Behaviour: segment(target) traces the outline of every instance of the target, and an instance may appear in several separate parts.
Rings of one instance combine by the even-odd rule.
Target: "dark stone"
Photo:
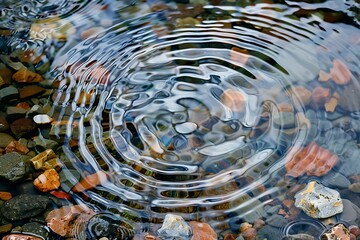
[[[49,239],[49,231],[45,228],[47,227],[39,223],[35,222],[30,222],[25,224],[22,227],[22,232],[24,233],[28,233],[33,234],[37,236],[41,236],[44,239]]]
[[[36,124],[30,119],[24,118],[20,118],[22,119],[18,119],[11,123],[10,126],[12,133],[16,136],[14,137],[20,138],[28,135],[32,133],[36,128]]]
[[[29,169],[28,164],[25,162],[31,158],[25,155],[22,155],[16,152],[12,152],[7,154],[0,156],[0,178],[10,181],[14,182],[19,180],[22,179],[28,175]]]
[[[7,219],[13,221],[20,220],[28,218],[33,217],[43,212],[46,208],[49,202],[49,197],[38,195],[22,194],[14,197],[3,204],[0,209],[2,215]]]

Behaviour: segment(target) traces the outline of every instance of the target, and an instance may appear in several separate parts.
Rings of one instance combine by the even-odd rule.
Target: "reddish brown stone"
[[[319,146],[314,142],[305,147],[300,149],[298,148],[293,148],[291,152],[288,156],[285,166],[287,171],[287,175],[294,177],[298,177],[306,173],[309,176],[321,176],[325,174],[331,170],[337,163],[339,159],[338,156],[333,154],[329,151]]]
[[[10,234],[5,236],[1,239],[4,240],[42,240],[42,238],[37,237],[29,235],[23,234]]]
[[[256,236],[256,230],[254,228],[250,228],[245,231],[241,233],[241,234],[245,240],[255,240]]]
[[[19,141],[13,140],[15,141],[11,141],[5,149],[6,153],[15,152],[17,152],[21,154],[26,154],[30,151],[29,150],[26,146],[20,144]]]
[[[243,111],[245,107],[246,99],[244,95],[239,91],[231,89],[226,89],[228,90],[225,90],[221,97],[221,99],[225,106],[229,107],[232,111],[239,112]]]
[[[23,99],[35,96],[41,94],[45,92],[45,88],[35,85],[31,85],[19,89],[19,95],[20,99]]]
[[[330,73],[331,76],[335,83],[339,85],[343,85],[348,84],[351,80],[352,75],[345,63],[338,59],[334,59],[333,62],[333,68],[331,68]]]
[[[29,134],[33,132],[36,128],[36,124],[30,119],[25,118],[21,118],[16,120],[10,124],[10,128],[13,134],[18,138],[20,138]]]
[[[313,90],[312,95],[312,99],[313,103],[317,105],[318,106],[324,105],[330,98],[331,97],[330,90],[329,88],[317,87]]]
[[[49,228],[56,233],[61,236],[71,237],[80,232],[83,226],[95,213],[84,205],[76,205],[74,206],[65,206],[61,208],[52,210],[53,211],[49,212],[45,220]],[[78,229],[73,229],[76,227]]]
[[[11,77],[17,82],[22,83],[37,83],[43,81],[43,78],[38,74],[30,71],[27,69],[23,68],[19,70]]]
[[[192,240],[217,240],[217,235],[216,233],[208,223],[194,221],[190,221],[189,224],[192,229],[193,235],[191,239]]]
[[[13,73],[10,69],[6,68],[2,68],[1,70],[0,68],[0,75],[6,84],[10,85],[11,84],[11,80]]]
[[[12,198],[12,194],[9,192],[0,192],[0,199],[4,201],[10,200]]]

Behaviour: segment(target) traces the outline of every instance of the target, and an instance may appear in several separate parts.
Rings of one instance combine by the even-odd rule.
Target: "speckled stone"
[[[302,191],[296,193],[295,197],[296,201],[295,202],[295,206],[302,209],[305,213],[311,217],[316,218],[327,218],[335,215],[343,211],[343,204],[339,192],[332,189],[326,187],[314,181],[310,181],[307,185]]]
[[[26,163],[26,162],[29,158],[28,156],[20,154],[16,152],[12,152],[7,154],[0,156],[0,178],[3,179],[13,182],[17,181],[26,177],[29,171],[29,169]]]
[[[49,203],[49,198],[45,196],[35,195],[22,194],[14,197],[3,204],[0,209],[2,215],[7,219],[12,220],[10,221],[20,220],[36,216],[37,215],[44,211]]]

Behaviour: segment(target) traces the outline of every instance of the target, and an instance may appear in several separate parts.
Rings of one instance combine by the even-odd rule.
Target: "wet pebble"
[[[13,182],[20,180],[27,176],[29,171],[28,167],[26,166],[26,162],[29,158],[28,156],[22,155],[16,152],[13,152],[0,156],[0,178]]]
[[[282,240],[314,240],[316,239],[312,236],[305,234],[295,234],[293,235],[289,235],[282,238]]]
[[[24,136],[26,136],[33,132],[36,128],[36,124],[30,119],[25,118],[21,118],[16,120],[10,124],[10,128],[15,137],[20,138]]]
[[[339,192],[332,189],[326,187],[314,181],[310,181],[307,185],[301,192],[296,193],[295,197],[296,201],[295,202],[295,206],[302,209],[305,213],[311,217],[316,218],[325,218],[333,216],[343,211],[343,206],[342,201]]]
[[[274,124],[279,127],[282,126],[280,127],[286,128],[290,128],[295,126],[295,116],[294,112],[280,112],[280,113],[275,115],[274,118]]]
[[[37,83],[43,81],[43,80],[42,76],[36,73],[30,71],[30,70],[23,68],[19,70],[12,76],[12,78],[13,80],[20,83]]]
[[[257,239],[261,239],[261,240],[265,239],[270,240],[279,240],[279,236],[283,235],[282,234],[281,230],[279,228],[273,227],[269,225],[265,225],[264,227],[260,229],[257,233]]]
[[[265,220],[266,223],[271,226],[275,227],[280,228],[286,225],[289,222],[284,218],[285,217],[277,214],[275,214],[271,216]]]
[[[216,233],[211,226],[207,223],[202,222],[190,221],[189,224],[192,230],[192,234],[191,240],[217,240],[217,235]]]
[[[180,239],[186,239],[190,237],[192,233],[191,228],[184,220],[181,216],[171,214],[167,214],[161,227],[157,232],[160,239],[167,239],[171,238]]]
[[[10,142],[13,142],[11,141],[15,140],[12,136],[6,133],[1,133],[0,131],[0,148],[4,148],[8,146]]]
[[[360,193],[360,182],[357,182],[353,183],[350,185],[349,186],[349,190],[355,193]]]
[[[343,175],[340,173],[332,171],[331,171],[323,177],[322,182],[324,184],[330,187],[339,188],[348,188],[351,183],[348,178],[347,178]]]
[[[46,114],[39,114],[33,117],[33,121],[37,124],[48,124],[52,122],[54,120],[51,117]]]
[[[27,109],[13,106],[8,106],[6,110],[7,118],[8,122],[13,121],[20,118],[24,118],[28,110]]]
[[[22,227],[22,232],[24,233],[28,233],[32,234],[36,236],[40,236],[44,239],[49,239],[49,232],[46,228],[46,226],[41,224],[37,222],[31,222],[24,224]]]
[[[350,233],[349,229],[346,228],[345,225],[341,224],[338,224],[330,229],[320,237],[323,240],[340,240],[338,239],[345,240],[350,240]]]
[[[10,234],[3,237],[2,240],[43,240],[42,238],[26,234],[18,234],[12,233],[14,234]]]
[[[343,222],[345,222],[349,224],[356,224],[357,220],[360,219],[360,208],[347,199],[342,199],[343,205],[344,206],[343,211],[339,216],[339,219]]]
[[[34,183],[35,188],[42,192],[47,192],[53,190],[58,189],[60,185],[59,176],[55,169],[50,169],[48,170],[47,170],[36,178],[33,183]]]
[[[16,220],[20,220],[36,216],[45,210],[49,203],[49,197],[38,195],[22,194],[14,197],[3,204],[0,209],[2,215],[7,219],[12,221]]]

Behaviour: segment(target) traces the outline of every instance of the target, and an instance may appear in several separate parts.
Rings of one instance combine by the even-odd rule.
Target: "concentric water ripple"
[[[354,80],[359,77],[359,41],[344,38],[353,28],[337,29],[335,24],[327,23],[312,15],[295,19],[289,18],[300,9],[279,4],[259,4],[243,8],[224,6],[205,6],[193,19],[186,15],[179,18],[179,13],[169,8],[123,22],[105,30],[96,36],[85,40],[65,54],[58,57],[54,67],[56,89],[52,97],[55,103],[51,113],[60,122],[55,134],[67,143],[77,139],[79,148],[72,149],[66,144],[63,152],[72,163],[70,167],[84,173],[106,172],[110,178],[107,182],[85,193],[97,207],[119,213],[131,224],[137,223],[136,228],[144,231],[152,226],[143,223],[159,223],[166,213],[174,212],[189,220],[201,220],[209,222],[218,230],[229,227],[239,222],[259,217],[256,212],[275,197],[279,197],[287,190],[276,182],[283,181],[285,173],[284,164],[292,149],[302,146],[318,138],[304,118],[309,106],[294,89],[315,82],[321,69],[328,69],[334,57],[328,50],[335,50],[341,54],[335,57],[348,62]],[[66,120],[66,132],[62,131],[62,120]],[[359,90],[358,81],[353,81],[353,87]]]

